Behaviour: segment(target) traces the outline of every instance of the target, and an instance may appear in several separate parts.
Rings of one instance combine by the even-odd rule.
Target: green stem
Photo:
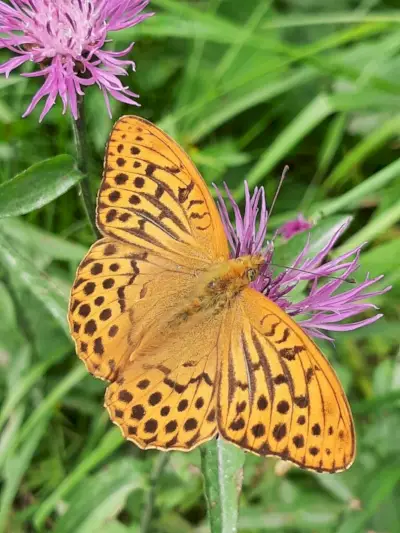
[[[235,533],[237,529],[239,494],[240,495],[242,479],[245,454],[242,450],[227,442],[221,438],[217,438],[201,447],[201,466],[204,479],[204,491],[206,496],[211,533]]]
[[[147,499],[143,513],[141,523],[141,533],[148,533],[150,530],[151,521],[152,519],[156,493],[157,489],[157,483],[169,460],[169,454],[161,452],[160,453],[156,460],[150,479],[150,485]]]
[[[84,106],[83,99],[81,99],[78,105],[78,111],[79,115],[77,120],[72,120],[75,144],[77,155],[77,164],[78,168],[85,176],[77,185],[83,204],[84,209],[89,223],[95,236],[99,238],[101,236],[97,228],[96,223],[95,205],[94,205],[89,176],[89,151],[86,127]]]

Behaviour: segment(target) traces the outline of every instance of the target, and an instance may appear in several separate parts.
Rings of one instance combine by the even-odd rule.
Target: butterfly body
[[[192,306],[193,309],[198,310],[211,308],[217,312],[231,305],[233,300],[253,281],[258,277],[258,273],[261,266],[265,261],[262,256],[248,256],[231,259],[212,265],[206,270],[200,274],[196,283],[196,294]]]
[[[353,462],[355,451],[354,427],[348,403],[335,373],[316,345],[281,308],[251,287],[265,261],[262,256],[247,256],[230,259],[228,243],[220,216],[207,187],[188,156],[173,140],[151,123],[137,117],[122,117],[113,128],[106,153],[103,181],[98,195],[97,224],[104,237],[95,243],[81,263],[71,292],[69,322],[78,355],[93,375],[111,382],[106,391],[105,405],[113,422],[119,426],[124,436],[142,448],[188,451],[218,434],[237,445],[259,455],[281,457],[303,467],[319,471],[334,472],[347,468]]]
[[[199,314],[202,321],[209,317],[216,317],[234,306],[236,300],[241,292],[257,277],[260,266],[264,263],[263,256],[248,256],[221,261],[216,264],[210,265],[203,271],[194,271],[192,289],[190,294],[182,297],[176,310],[171,317],[167,319],[162,316],[158,317],[156,331],[151,330],[142,338],[141,349],[147,353],[157,349],[157,343],[162,343],[165,338],[170,338],[176,335],[185,335],[190,334],[190,329],[193,325],[193,317]],[[188,332],[181,331],[183,326],[189,322]]]

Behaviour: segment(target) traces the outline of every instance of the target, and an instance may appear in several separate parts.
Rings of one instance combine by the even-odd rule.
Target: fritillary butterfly
[[[144,448],[186,451],[218,435],[257,455],[281,457],[303,467],[317,471],[336,472],[349,467],[355,455],[355,438],[352,417],[344,392],[332,368],[315,344],[289,316],[266,297],[249,287],[263,261],[261,256],[230,259],[227,240],[218,210],[203,180],[186,153],[167,135],[154,125],[138,117],[124,116],[114,125],[107,147],[103,179],[98,197],[97,224],[103,237],[93,245],[79,266],[70,299],[69,321],[78,354],[92,375],[111,382],[106,391],[105,404],[111,418],[121,429],[125,438]]]

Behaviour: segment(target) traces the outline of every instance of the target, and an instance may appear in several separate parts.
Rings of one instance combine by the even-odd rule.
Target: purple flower
[[[11,71],[28,61],[36,63],[39,69],[23,76],[32,77],[44,76],[44,83],[34,96],[24,115],[28,115],[43,97],[47,97],[43,110],[40,116],[40,122],[54,104],[58,95],[62,99],[64,112],[69,108],[74,118],[78,118],[78,98],[83,96],[85,87],[96,83],[103,93],[110,116],[109,94],[121,102],[138,105],[134,99],[138,96],[123,85],[119,77],[127,75],[127,67],[135,68],[134,61],[118,59],[131,51],[133,43],[126,49],[116,52],[102,49],[105,44],[111,40],[106,38],[109,31],[115,31],[134,26],[152,14],[140,14],[150,0],[10,0],[11,6],[0,0],[0,32],[5,35],[0,41],[0,48],[7,48],[17,55],[0,66],[0,74],[9,75]]]
[[[278,231],[286,240],[288,240],[295,235],[309,229],[313,226],[311,222],[307,221],[301,213],[296,218],[287,222],[280,227]]]
[[[289,267],[279,274],[274,274],[273,265],[274,246],[272,241],[266,241],[268,218],[264,188],[256,188],[252,197],[245,181],[245,209],[243,215],[227,186],[225,188],[230,204],[233,210],[235,222],[230,221],[227,205],[223,199],[221,193],[217,188],[217,203],[231,248],[232,258],[250,254],[261,254],[266,259],[258,278],[251,286],[279,305],[289,315],[298,317],[297,321],[311,336],[332,340],[324,331],[346,331],[353,330],[372,323],[381,318],[382,313],[356,321],[347,320],[370,309],[378,309],[375,305],[364,300],[388,291],[391,287],[380,290],[370,291],[370,287],[383,278],[381,275],[370,280],[368,275],[364,281],[350,286],[351,288],[343,290],[344,281],[359,267],[360,246],[335,259],[327,261],[327,256],[349,225],[350,219],[336,230],[330,240],[320,251],[310,258],[310,238],[305,247]],[[307,296],[297,300],[289,296],[301,281],[311,285]],[[326,279],[333,275],[342,279]],[[282,228],[275,233],[283,233]]]

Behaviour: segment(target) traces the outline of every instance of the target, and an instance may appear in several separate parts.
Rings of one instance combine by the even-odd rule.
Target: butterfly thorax
[[[229,307],[242,290],[258,277],[259,271],[261,266],[265,261],[262,256],[252,256],[248,255],[234,259],[227,260],[213,265],[207,270],[200,274],[196,283],[194,292],[189,302],[186,302],[181,312],[179,312],[177,317],[178,321],[184,321],[190,316],[199,312],[208,310],[216,314],[222,311],[223,308]]]
[[[258,255],[254,256],[249,255],[233,259],[214,265],[200,278],[200,282],[203,286],[203,291],[205,296],[215,297],[225,297],[229,300],[230,298],[235,296],[239,293],[253,281],[258,277],[260,268],[265,261],[263,257]]]

